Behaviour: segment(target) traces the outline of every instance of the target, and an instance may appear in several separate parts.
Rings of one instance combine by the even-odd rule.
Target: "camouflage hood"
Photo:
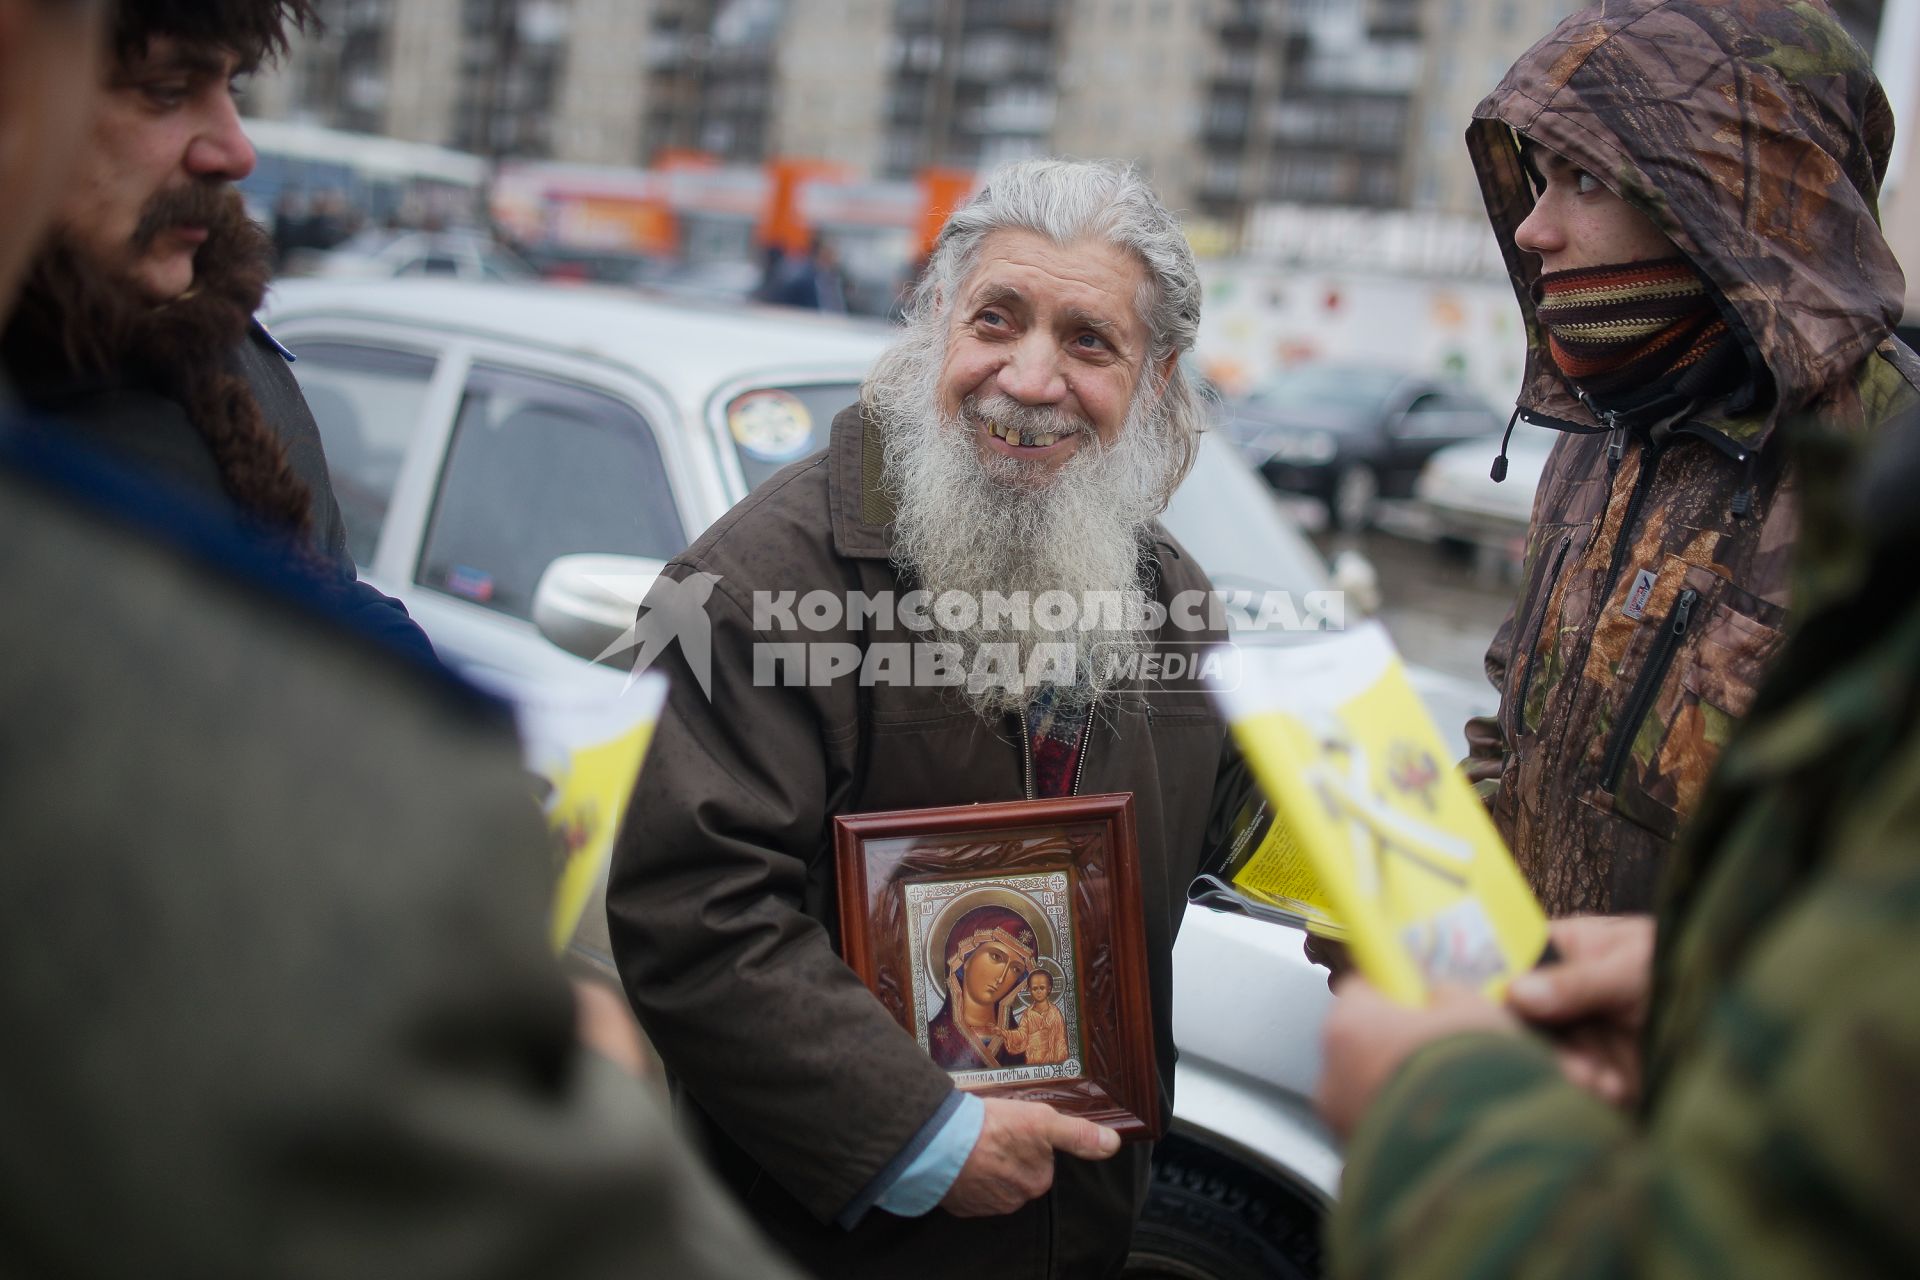
[[[1524,315],[1530,350],[1519,403],[1526,415],[1580,428],[1598,426],[1549,359],[1530,293],[1540,261],[1516,248],[1514,234],[1534,204],[1514,135],[1522,134],[1570,159],[1647,214],[1718,289],[1753,366],[1766,366],[1775,395],[1754,407],[1752,388],[1720,407],[1712,427],[1741,446],[1760,448],[1779,420],[1843,385],[1891,330],[1901,311],[1904,278],[1879,228],[1877,202],[1894,135],[1892,114],[1866,56],[1823,5],[1755,0],[1610,0],[1571,16],[1523,57],[1477,110],[1467,140]]]

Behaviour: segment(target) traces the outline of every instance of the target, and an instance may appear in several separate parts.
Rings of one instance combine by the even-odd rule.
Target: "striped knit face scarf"
[[[1705,281],[1686,258],[1675,258],[1548,273],[1539,277],[1534,288],[1536,313],[1547,334],[1551,358],[1562,373],[1592,400],[1643,399],[1642,392],[1677,383],[1690,372],[1721,365],[1732,352],[1732,335],[1708,294]]]

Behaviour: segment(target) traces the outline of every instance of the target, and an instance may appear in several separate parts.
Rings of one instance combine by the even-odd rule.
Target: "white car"
[[[786,310],[702,309],[591,289],[417,281],[286,281],[276,288],[267,322],[298,357],[295,367],[324,439],[355,558],[368,581],[404,602],[450,663],[508,690],[572,684],[620,692],[625,672],[587,661],[633,621],[634,605],[594,587],[612,555],[625,570],[656,571],[760,481],[825,444],[832,414],[856,400],[861,376],[892,335],[875,325]],[[1156,1176],[1128,1275],[1303,1277],[1318,1273],[1318,1223],[1337,1186],[1340,1155],[1310,1107],[1327,993],[1323,973],[1304,960],[1297,930],[1190,906],[1175,954],[1178,1103],[1173,1132],[1156,1153]],[[1326,566],[1226,441],[1209,437],[1165,521],[1224,587],[1306,592],[1331,586]],[[610,971],[603,908],[591,907],[574,950]]]
[[[1414,496],[1428,515],[1435,535],[1474,547],[1502,567],[1516,568],[1523,551],[1534,498],[1559,432],[1518,422],[1506,449],[1508,468],[1504,481],[1494,482],[1490,471],[1498,451],[1494,440],[1478,440],[1448,446],[1431,455],[1415,483]]]
[[[536,273],[523,259],[485,235],[470,231],[389,231],[376,228],[361,232],[329,251],[296,250],[286,267],[287,275],[333,279],[392,278],[419,276],[472,280],[513,281],[535,279]]]

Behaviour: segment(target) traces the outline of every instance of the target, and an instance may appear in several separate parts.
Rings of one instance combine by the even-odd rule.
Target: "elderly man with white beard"
[[[710,656],[666,650],[673,691],[617,850],[607,896],[612,943],[629,996],[669,1071],[683,1121],[762,1227],[816,1275],[835,1277],[1111,1276],[1120,1270],[1147,1182],[1149,1149],[1044,1105],[964,1095],[838,958],[832,823],[835,815],[1076,794],[1133,793],[1138,830],[1160,1109],[1172,1109],[1171,948],[1211,819],[1245,778],[1219,719],[1196,683],[1146,678],[1153,650],[1216,642],[1222,634],[1191,602],[1208,588],[1204,573],[1155,520],[1192,462],[1204,407],[1178,362],[1198,329],[1201,288],[1180,226],[1133,171],[1109,164],[1027,161],[1003,169],[946,224],[899,341],[878,363],[857,404],[835,418],[828,448],[771,478],[665,570],[667,596],[698,574],[709,583]]]

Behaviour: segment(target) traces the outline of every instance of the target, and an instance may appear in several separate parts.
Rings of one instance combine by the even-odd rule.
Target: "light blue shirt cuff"
[[[984,1121],[984,1104],[977,1096],[963,1094],[957,1107],[932,1139],[891,1184],[881,1191],[874,1203],[878,1208],[902,1217],[917,1217],[929,1212],[940,1203],[954,1183],[980,1135]]]

